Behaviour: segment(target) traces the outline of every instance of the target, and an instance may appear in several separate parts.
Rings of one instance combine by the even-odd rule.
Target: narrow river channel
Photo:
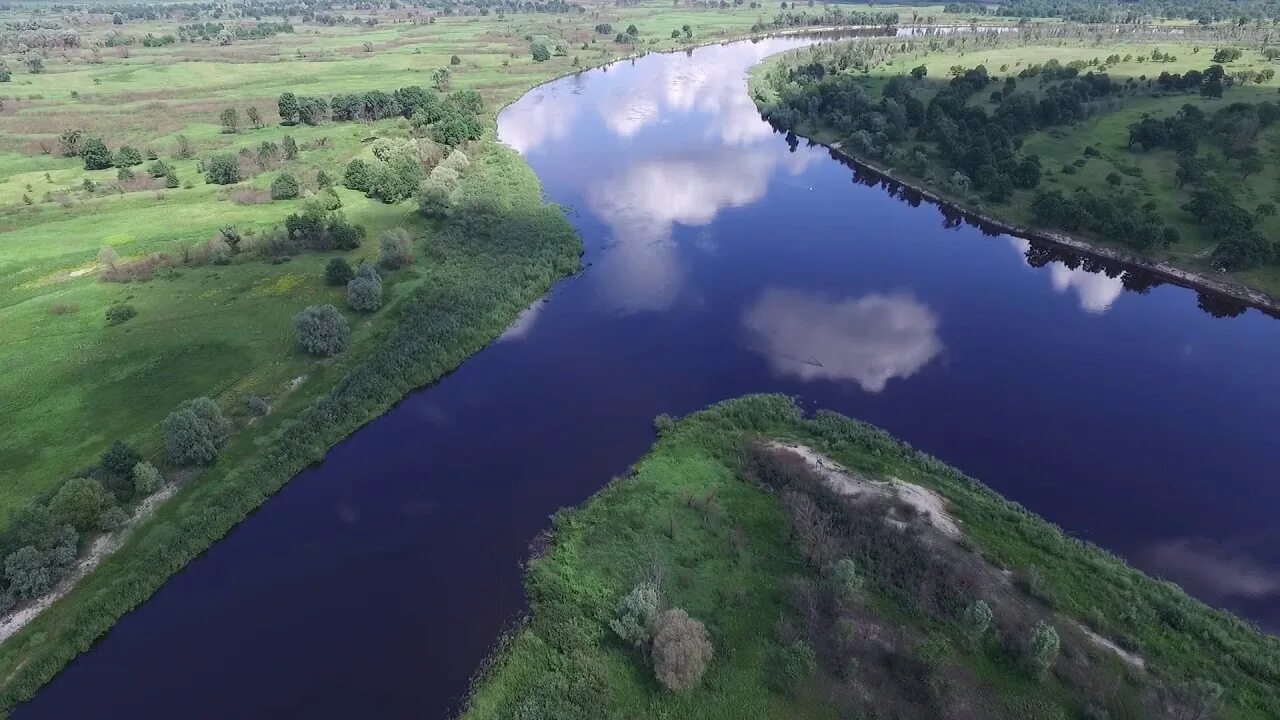
[[[653,440],[652,419],[748,392],[776,391],[865,419],[967,471],[1063,527],[1272,629],[1280,627],[1280,482],[1280,441],[1280,321],[1251,310],[1233,317],[1191,291],[1058,260],[1017,238],[992,234],[890,191],[806,143],[790,143],[760,120],[746,92],[745,71],[769,54],[813,41],[793,36],[651,56],[565,78],[534,90],[500,115],[500,137],[524,154],[585,238],[587,268],[529,311],[499,341],[348,439],[162,589],[18,712],[17,718],[122,717],[151,718],[441,718],[457,707],[472,673],[502,628],[524,606],[519,565],[529,541],[557,507],[577,504],[643,454]]]

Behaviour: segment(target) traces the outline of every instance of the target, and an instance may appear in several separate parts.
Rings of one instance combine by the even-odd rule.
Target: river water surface
[[[524,606],[518,564],[554,509],[580,502],[646,452],[657,413],[684,414],[717,400],[750,392],[776,391],[865,419],[950,462],[1049,519],[1216,604],[1280,627],[1280,488],[1274,472],[1280,465],[1280,323],[1254,310],[1227,319],[1205,312],[1194,291],[1059,262],[1020,239],[984,233],[926,204],[912,204],[805,143],[790,143],[761,121],[746,93],[745,70],[771,53],[812,41],[792,36],[656,55],[558,80],[531,92],[500,115],[500,137],[524,154],[585,238],[587,268],[529,311],[497,342],[341,444],[134,612],[15,715],[21,718],[116,717],[159,718],[441,718],[457,705],[473,671],[504,624]]]

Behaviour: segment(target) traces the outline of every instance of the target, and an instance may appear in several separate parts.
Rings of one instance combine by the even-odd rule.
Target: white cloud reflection
[[[1119,277],[1110,277],[1102,273],[1088,271],[1081,268],[1070,268],[1060,262],[1055,261],[1048,264],[1051,284],[1054,290],[1060,293],[1074,292],[1078,298],[1080,306],[1084,311],[1094,314],[1102,314],[1108,311],[1123,292],[1123,280]],[[1010,244],[1025,258],[1027,252],[1030,248],[1030,242],[1022,238],[1008,237]]]
[[[742,323],[753,348],[767,357],[774,372],[806,380],[840,380],[856,382],[865,392],[881,392],[891,379],[911,377],[941,352],[943,346],[937,334],[938,319],[928,307],[909,295],[872,293],[858,298],[832,299],[787,289],[770,288],[743,314]]]
[[[1210,541],[1182,538],[1156,544],[1147,551],[1146,558],[1155,570],[1202,596],[1215,600],[1224,600],[1230,598],[1258,599],[1280,593],[1280,568],[1262,566],[1247,555],[1238,553]]]

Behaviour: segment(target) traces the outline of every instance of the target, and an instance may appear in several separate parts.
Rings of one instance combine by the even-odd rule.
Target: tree
[[[330,190],[333,186],[333,180],[324,170],[320,170],[317,172],[316,179],[317,187],[321,190]]]
[[[80,148],[79,153],[83,161],[85,170],[96,170],[109,168],[113,166],[113,157],[103,141],[96,137],[90,137],[85,140]]]
[[[812,647],[804,640],[796,639],[779,651],[777,658],[778,679],[786,691],[794,693],[803,681],[811,676],[817,667],[816,654]]]
[[[291,173],[281,173],[271,182],[270,191],[272,200],[280,200],[297,198],[299,194],[299,185],[297,180]]]
[[[349,307],[360,312],[373,312],[381,307],[383,290],[381,282],[375,273],[373,277],[359,275],[348,282],[346,296]]]
[[[298,123],[299,113],[299,104],[297,96],[291,92],[285,92],[278,97],[278,113],[281,119],[281,123],[287,125],[292,125]]]
[[[222,127],[221,132],[225,134],[233,134],[238,132],[239,126],[238,112],[234,107],[229,107],[222,110],[219,117],[220,123]]]
[[[368,163],[359,158],[355,158],[350,161],[345,171],[343,183],[345,187],[362,192],[368,192],[370,187],[371,173]]]
[[[121,146],[115,154],[113,158],[113,164],[118,168],[123,168],[137,166],[143,164],[143,159],[141,153],[136,149],[130,146]]]
[[[393,229],[382,234],[380,241],[379,263],[383,268],[396,269],[404,267],[412,263],[414,258],[412,245],[413,237],[410,233],[402,229]]]
[[[1261,158],[1255,153],[1244,156],[1240,159],[1238,164],[1241,174],[1242,181],[1250,175],[1261,171],[1265,168],[1265,164]]]
[[[31,50],[26,53],[23,60],[24,63],[31,74],[38,74],[44,71],[44,58],[37,50]]]
[[[170,460],[176,464],[208,464],[216,460],[219,450],[227,444],[230,432],[230,424],[214,401],[205,397],[199,397],[185,403],[168,415],[162,425],[166,450]]]
[[[671,38],[674,39],[678,39],[680,36],[680,31],[677,29],[673,29],[671,32]]]
[[[965,610],[963,621],[965,630],[974,641],[980,639],[987,631],[993,619],[993,612],[986,601],[979,599],[970,604]]]
[[[689,689],[697,685],[713,655],[713,649],[707,633],[702,623],[688,615],[684,610],[676,608],[662,612],[655,623],[652,654],[655,674],[660,683],[669,691],[677,692]]]
[[[1060,649],[1060,641],[1056,629],[1042,620],[1035,627],[1028,643],[1027,654],[1028,661],[1035,676],[1039,679],[1043,679],[1047,674],[1056,660]]]
[[[455,66],[460,65],[462,61],[460,57],[456,54],[451,56],[450,61],[450,65]]]
[[[451,105],[445,105],[441,111],[441,117],[430,127],[430,137],[436,142],[444,146],[453,147],[470,140],[478,139],[483,129],[479,121],[474,117]]]
[[[206,181],[213,184],[233,184],[241,180],[238,160],[235,155],[225,153],[212,156],[205,163],[205,173]]]
[[[49,503],[49,509],[55,521],[61,524],[69,525],[82,532],[97,528],[99,519],[104,511],[115,504],[115,499],[98,481],[91,478],[74,478],[64,483]]]
[[[626,30],[626,34],[634,37],[638,37],[640,33],[636,25],[630,24]]]
[[[638,584],[621,599],[615,609],[615,616],[609,623],[612,630],[622,639],[643,652],[648,649],[658,612],[659,600],[659,589],[657,583],[651,579]]]
[[[453,203],[451,188],[445,183],[436,179],[429,179],[421,185],[417,198],[420,212],[425,216],[442,218],[448,215]]]
[[[106,452],[101,456],[100,465],[107,472],[120,478],[131,478],[134,466],[141,461],[141,457],[136,450],[124,442],[117,440],[111,444]]]
[[[451,73],[448,68],[442,67],[433,71],[432,77],[435,88],[440,92],[448,92],[451,87]]]
[[[250,106],[246,111],[246,116],[248,120],[255,129],[261,129],[264,125],[260,114],[256,106]]]
[[[483,100],[479,93],[474,90],[461,90],[450,93],[446,101],[449,104],[470,115],[479,115],[483,110]]]
[[[922,64],[912,69],[910,73],[913,78],[917,80],[921,80],[927,76],[928,72],[928,67]]]
[[[135,174],[129,167],[122,167],[117,169],[117,180],[122,183],[133,181],[135,178]]]
[[[158,490],[163,483],[163,478],[159,470],[150,463],[143,461],[136,464],[132,471],[135,492],[141,496],[147,496]]]
[[[32,546],[24,546],[7,557],[5,563],[5,577],[9,584],[11,592],[19,598],[27,599],[44,595],[51,587],[53,581],[46,555]]]
[[[545,43],[538,42],[531,45],[531,49],[532,59],[536,62],[543,62],[549,60],[551,56],[550,52]]]
[[[293,137],[289,135],[284,135],[281,142],[284,159],[289,160],[295,160],[298,156],[298,145]]]
[[[319,356],[332,356],[345,350],[348,345],[350,330],[347,320],[332,304],[309,306],[294,317],[294,325],[295,339],[299,347],[308,353]]]
[[[326,284],[332,286],[346,286],[355,276],[354,271],[346,260],[342,258],[332,258],[326,266],[325,275]]]
[[[100,250],[97,257],[98,264],[107,267],[114,267],[115,263],[119,260],[119,254],[110,246],[103,246]]]
[[[138,311],[131,305],[126,303],[120,303],[108,307],[106,311],[106,318],[109,325],[118,325],[136,316]]]

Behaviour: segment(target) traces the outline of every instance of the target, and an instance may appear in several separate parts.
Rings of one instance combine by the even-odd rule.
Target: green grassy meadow
[[[1215,47],[1231,45],[1203,40],[1145,40],[1083,42],[1059,37],[1021,43],[1009,42],[987,47],[927,49],[920,47],[901,53],[891,47],[873,61],[861,80],[875,98],[886,81],[923,64],[929,71],[918,96],[927,103],[934,87],[948,78],[951,67],[985,65],[993,78],[992,89],[997,89],[1006,77],[1015,76],[1018,92],[1040,92],[1037,79],[1016,79],[1019,70],[1054,59],[1065,65],[1073,61],[1099,60],[1104,71],[1119,83],[1131,78],[1139,82],[1138,88],[1084,122],[1033,133],[1022,145],[1022,153],[1038,155],[1046,172],[1036,190],[1016,189],[1008,200],[997,202],[976,195],[958,198],[963,204],[1028,227],[1036,225],[1030,205],[1037,190],[1057,188],[1069,195],[1078,187],[1097,191],[1105,188],[1132,189],[1156,204],[1160,215],[1180,233],[1180,242],[1159,251],[1153,257],[1212,277],[1220,274],[1207,260],[1215,245],[1206,228],[1180,207],[1189,200],[1193,187],[1175,188],[1176,154],[1170,150],[1135,152],[1128,148],[1128,126],[1146,116],[1161,118],[1171,116],[1188,103],[1210,114],[1234,102],[1253,103],[1280,99],[1280,78],[1229,87],[1221,99],[1180,92],[1165,93],[1147,83],[1163,72],[1180,74],[1209,67]],[[1222,177],[1236,179],[1241,205],[1251,210],[1258,204],[1280,202],[1280,127],[1263,129],[1257,142],[1264,155],[1264,170],[1243,179],[1231,168],[1218,146],[1203,144],[1199,152]],[[1231,275],[1235,280],[1280,297],[1280,266],[1273,264]],[[1243,70],[1256,71],[1275,66],[1254,46],[1242,47],[1242,58],[1224,65],[1228,74]],[[898,167],[893,172],[911,178],[946,196],[955,194],[942,181],[951,174],[938,168],[919,177]],[[753,68],[753,92],[769,94],[764,77],[787,60],[781,55]],[[1148,54],[1154,49],[1177,56],[1173,62],[1135,61],[1104,63],[1108,55],[1133,56]],[[1257,228],[1267,237],[1280,237],[1280,216],[1261,217]],[[823,128],[811,128],[807,135],[828,143],[842,140]],[[976,94],[970,102],[991,112],[995,107],[985,92]],[[1119,186],[1110,185],[1106,178],[1114,173],[1122,178]],[[1090,145],[1101,153],[1095,157],[1085,156],[1084,149]],[[1067,165],[1074,166],[1071,175],[1061,171]]]
[[[730,718],[961,717],[1009,719],[1187,717],[1178,704],[1225,719],[1272,717],[1280,711],[1280,642],[1227,614],[1207,608],[1170,584],[1157,582],[1096,547],[1080,542],[959,472],[865,424],[823,411],[806,418],[789,397],[751,396],[721,403],[678,421],[658,418],[659,438],[650,453],[580,507],[556,514],[550,547],[526,567],[529,619],[505,638],[474,686],[463,720],[498,718]],[[800,443],[871,480],[897,478],[940,494],[963,532],[959,539],[925,540],[928,554],[965,567],[957,581],[965,603],[982,597],[995,608],[996,620],[979,640],[965,634],[965,620],[930,604],[945,584],[927,558],[886,562],[883,544],[854,544],[853,558],[866,580],[855,597],[839,599],[829,567],[813,567],[790,511],[786,471],[759,472],[748,449],[763,440]],[[619,638],[610,625],[620,600],[638,581],[660,577],[661,606],[682,608],[705,625],[715,652],[697,686],[681,692],[665,691],[654,678],[649,657]],[[1043,680],[1037,680],[1018,659],[1026,633],[1040,619],[1057,627],[1062,650]],[[817,492],[819,506],[832,512],[831,536],[845,538],[868,532],[870,507],[854,505],[854,516],[842,515],[833,494]],[[792,677],[781,650],[796,635],[817,651],[817,662]],[[1081,627],[1116,640],[1146,663],[1140,669],[1087,638]],[[889,534],[908,546],[918,537],[908,518]],[[1221,706],[1194,690],[1219,688]],[[874,514],[872,525],[892,523]]]

